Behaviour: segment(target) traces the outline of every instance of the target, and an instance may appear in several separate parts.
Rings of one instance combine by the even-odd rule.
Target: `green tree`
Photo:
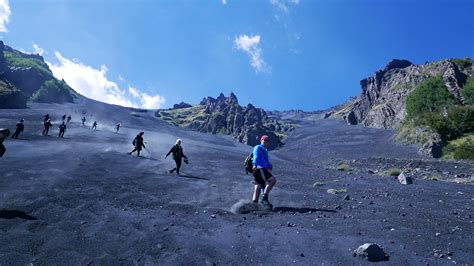
[[[73,98],[71,94],[72,89],[63,81],[60,81],[53,79],[46,81],[42,87],[32,95],[31,100],[35,102],[50,103],[54,102],[58,103],[67,102],[73,102]]]
[[[436,76],[423,81],[420,85],[415,88],[415,90],[408,95],[406,103],[407,114],[408,118],[413,118],[422,114],[430,112],[437,112],[441,111],[443,107],[453,105],[456,101],[454,97],[449,93],[445,85],[441,76]]]
[[[462,88],[462,96],[463,94],[465,104],[467,104],[474,105],[474,77],[472,76],[470,77],[469,77],[466,83]]]

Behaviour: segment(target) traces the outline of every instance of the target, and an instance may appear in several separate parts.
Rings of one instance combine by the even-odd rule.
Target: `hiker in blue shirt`
[[[255,180],[255,186],[252,201],[257,203],[260,195],[260,190],[263,189],[263,197],[261,201],[262,203],[267,205],[272,206],[268,200],[268,197],[271,190],[276,183],[276,179],[271,172],[272,166],[269,160],[268,151],[266,147],[268,146],[269,137],[267,135],[263,135],[260,140],[261,144],[254,147],[253,152],[253,173]]]

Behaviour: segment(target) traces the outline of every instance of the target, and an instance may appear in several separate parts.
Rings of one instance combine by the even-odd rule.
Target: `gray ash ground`
[[[61,105],[34,104],[27,110],[0,110],[0,127],[13,128],[18,118],[24,118],[26,130],[19,140],[6,140],[7,153],[0,161],[0,231],[0,264],[6,264],[192,264],[359,264],[368,262],[351,254],[360,244],[375,242],[390,256],[387,264],[437,264],[470,263],[474,261],[473,217],[474,185],[435,181],[422,177],[446,173],[447,179],[472,177],[472,162],[449,162],[422,157],[416,153],[416,148],[394,143],[391,138],[393,132],[346,125],[338,121],[322,120],[304,124],[291,134],[283,148],[269,152],[278,182],[269,199],[275,207],[272,212],[257,211],[242,215],[230,212],[230,207],[241,199],[251,199],[252,177],[244,174],[243,161],[252,148],[225,137],[191,132],[167,125],[153,117],[153,112],[141,112],[82,99],[80,103]],[[64,113],[73,115],[73,123],[69,126],[64,139],[57,139],[57,118],[52,137],[41,136],[41,120],[46,112],[58,118]],[[183,166],[181,178],[165,171],[173,166],[172,159],[162,159],[178,136],[183,139],[184,151],[191,163]],[[368,170],[384,171],[393,167],[402,168],[416,180],[413,185],[401,185],[392,177],[369,173]],[[142,129],[149,152],[144,151],[145,159],[127,155],[131,148],[131,140]],[[94,131],[80,126],[79,118],[85,110],[89,125],[97,118],[99,131]],[[352,171],[345,172],[335,169],[340,162],[350,164]],[[113,127],[119,121],[125,126],[119,134],[115,134]],[[328,189],[338,189],[339,194],[326,193]],[[416,175],[417,167],[424,175]]]

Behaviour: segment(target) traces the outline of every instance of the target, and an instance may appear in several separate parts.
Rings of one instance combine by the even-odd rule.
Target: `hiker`
[[[59,133],[58,137],[63,138],[64,136],[64,134],[66,129],[66,125],[64,121],[63,121],[61,125],[59,127]]]
[[[44,135],[48,135],[49,129],[51,127],[52,127],[51,119],[49,119],[45,122],[44,123],[44,129],[42,134]]]
[[[50,119],[49,113],[48,115],[47,113],[44,117],[43,123],[44,121],[44,123]]]
[[[129,153],[130,156],[133,152],[137,151],[137,156],[140,156],[140,152],[143,146],[144,149],[145,147],[143,138],[144,132],[140,132],[134,139],[132,143],[134,145],[134,149],[130,152]]]
[[[269,138],[267,135],[263,135],[260,140],[261,144],[254,147],[253,152],[253,173],[255,180],[255,185],[252,200],[255,203],[257,203],[260,195],[260,190],[263,189],[263,196],[261,202],[271,207],[272,206],[268,200],[269,194],[271,190],[276,183],[276,179],[271,172],[272,170],[272,166],[269,160],[268,150],[267,149]]]
[[[23,125],[24,119],[21,119],[16,125],[16,129],[13,135],[12,136],[13,139],[17,139],[20,133],[24,131],[24,123]]]
[[[176,167],[170,170],[169,169],[169,173],[173,173],[176,169],[177,174],[180,175],[179,170],[181,166],[183,156],[185,158],[184,161],[187,165],[188,161],[188,158],[184,155],[183,150],[181,146],[181,139],[177,139],[176,143],[170,150],[167,154],[166,153],[165,160],[171,153],[173,154],[173,158],[176,164]]]
[[[86,126],[85,125],[86,118],[84,117],[82,117],[81,121],[82,119],[82,126]]]
[[[67,123],[71,123],[70,122],[72,118],[70,115],[67,117]]]
[[[66,119],[66,115],[65,113],[62,117],[62,121],[65,121]]]
[[[121,126],[121,125],[119,122],[116,126],[116,133],[118,133]]]
[[[97,130],[97,123],[95,120],[92,127],[92,130]]]
[[[0,129],[0,157],[1,157],[5,154],[6,150],[5,146],[3,145],[3,141],[9,136],[10,132],[10,130],[8,129]]]

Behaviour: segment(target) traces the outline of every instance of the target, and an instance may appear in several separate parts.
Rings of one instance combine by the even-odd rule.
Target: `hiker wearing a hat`
[[[263,189],[263,196],[261,202],[271,207],[273,207],[268,200],[269,194],[271,190],[276,183],[276,179],[271,172],[272,166],[269,160],[268,150],[267,149],[269,138],[267,135],[263,135],[260,140],[261,144],[254,147],[253,152],[253,173],[255,180],[255,184],[253,196],[252,201],[257,203],[260,195],[260,190]]]
[[[169,169],[169,173],[173,173],[176,169],[177,174],[180,175],[180,173],[179,173],[182,161],[182,158],[185,158],[184,161],[187,165],[188,161],[188,158],[184,155],[183,150],[181,144],[181,139],[177,139],[176,143],[170,150],[167,154],[166,153],[165,160],[171,153],[173,154],[173,158],[176,164],[176,167],[170,170]]]
[[[20,133],[24,131],[24,123],[23,125],[24,119],[21,119],[16,125],[16,129],[13,135],[12,134],[12,138],[17,139]]]
[[[140,132],[134,139],[132,143],[134,145],[134,149],[130,152],[129,151],[130,156],[133,152],[137,151],[137,156],[140,156],[140,152],[142,149],[142,147],[145,148],[143,136],[144,134],[144,132]]]

